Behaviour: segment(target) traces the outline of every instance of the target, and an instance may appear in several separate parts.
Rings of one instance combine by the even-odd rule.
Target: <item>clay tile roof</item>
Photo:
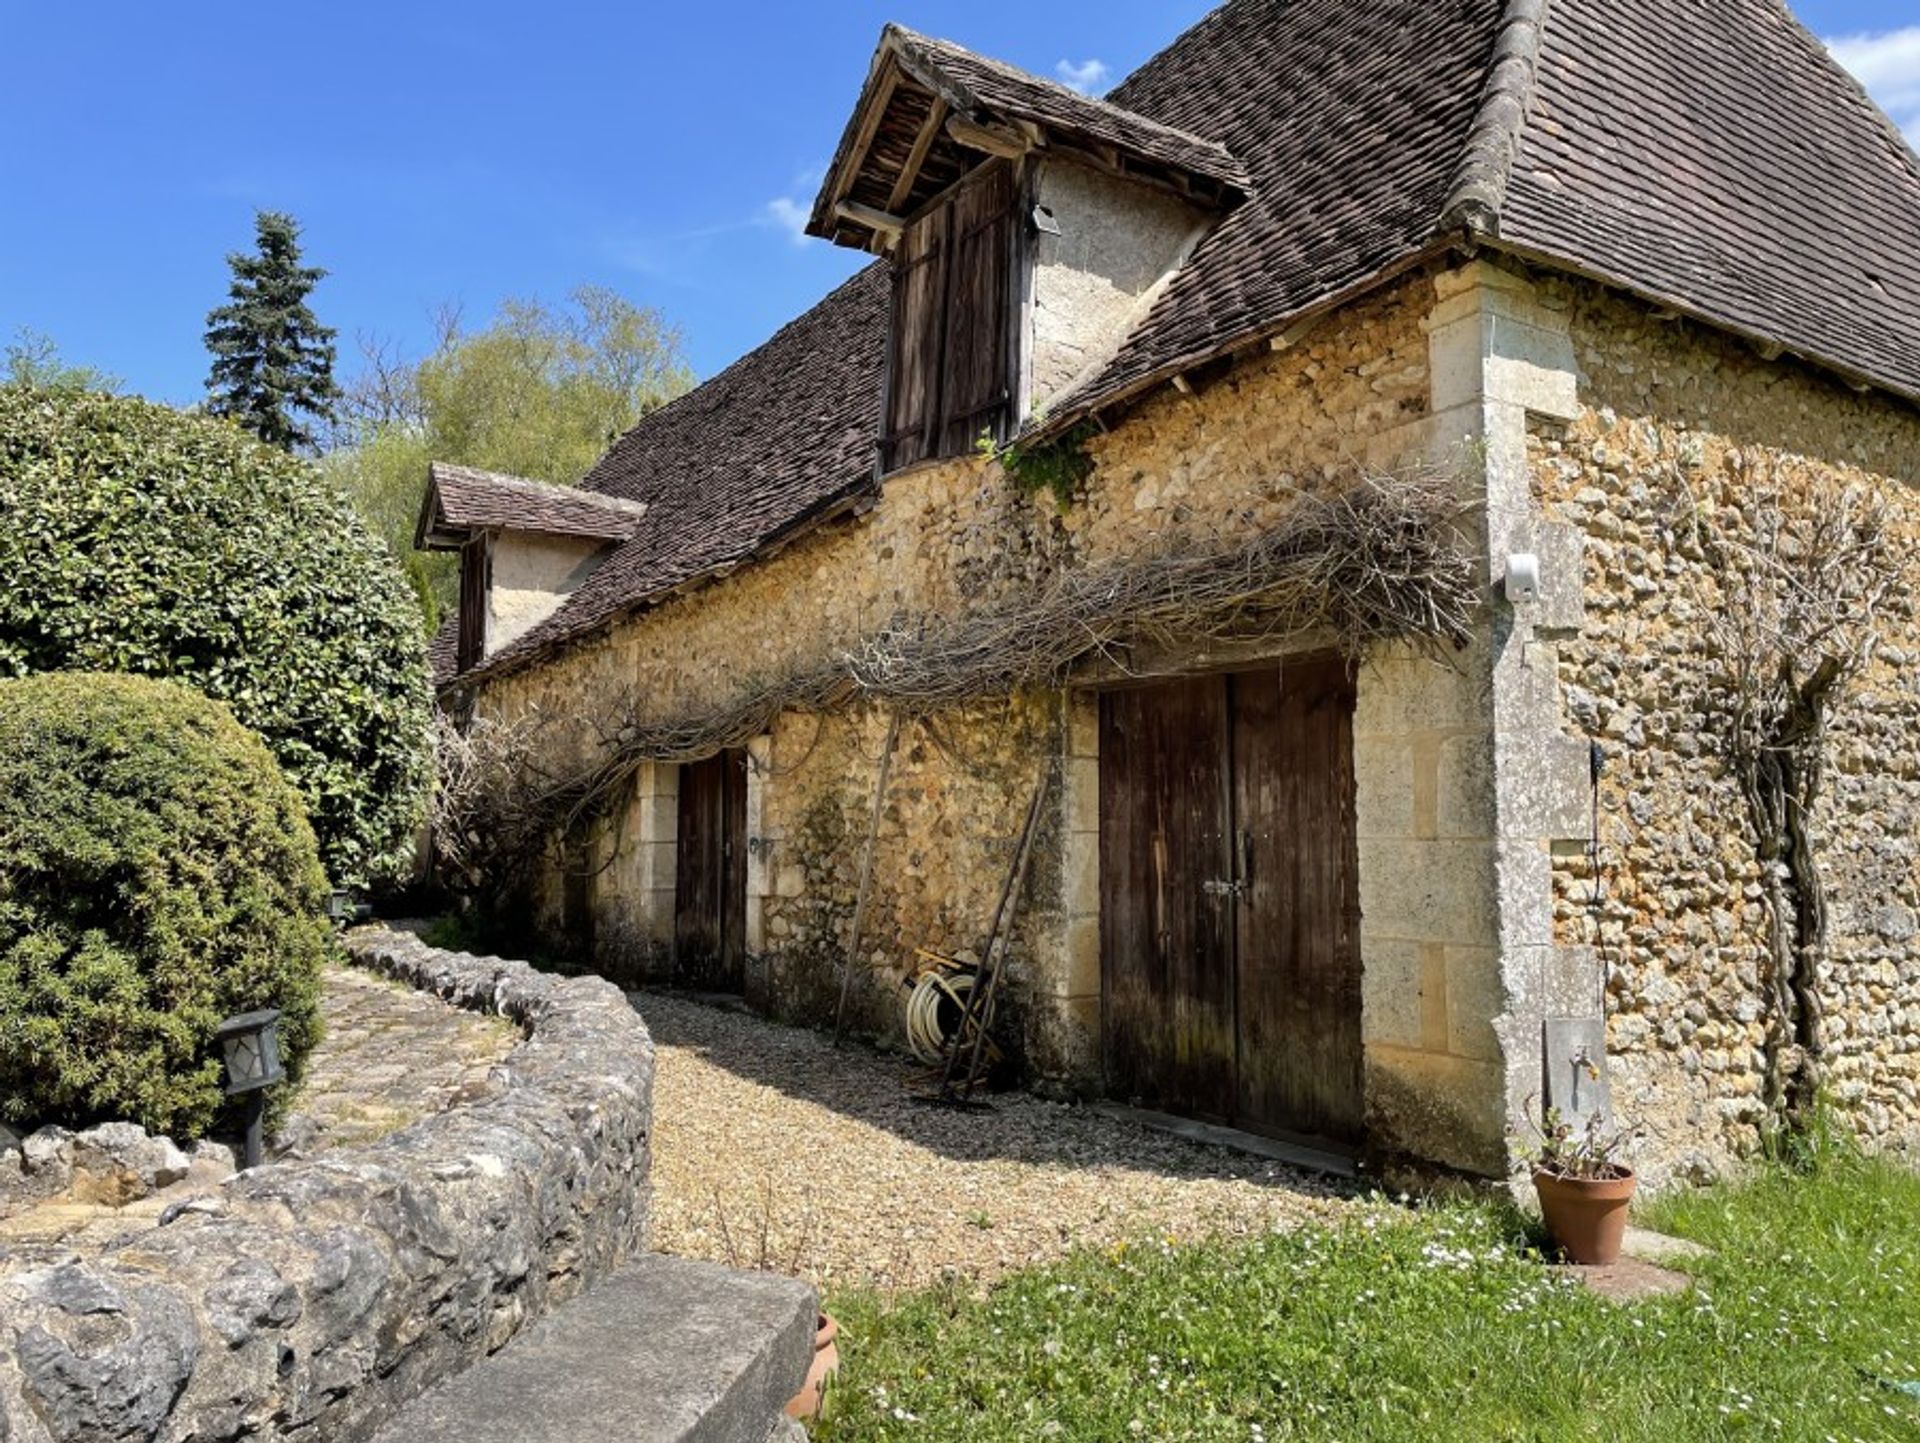
[[[1920,399],[1920,160],[1856,82],[1778,0],[1555,0],[1539,33],[1535,92],[1496,219],[1499,244],[1582,272],[1905,396]]]
[[[944,41],[922,36],[897,26],[891,28],[903,55],[946,82],[955,111],[1033,121],[1052,129],[1115,146],[1120,150],[1242,190],[1251,182],[1250,170],[1221,142],[1135,113],[1109,100],[1090,97],[1053,80],[1042,78]]]
[[[459,618],[457,610],[446,616],[428,642],[428,657],[429,671],[433,684],[437,687],[445,685],[458,677],[459,643]]]
[[[470,532],[486,530],[512,530],[611,542],[627,540],[638,530],[646,507],[617,497],[438,462],[430,466],[428,490],[416,532],[416,546],[426,549],[459,545]]]
[[[955,120],[1004,131],[1008,122],[1028,122],[1055,147],[1067,145],[1088,153],[1109,150],[1128,165],[1201,183],[1196,199],[1223,200],[1245,194],[1252,180],[1248,168],[1217,140],[1172,126],[956,46],[891,24],[885,30],[867,82],[817,198],[808,227],[810,234],[864,247],[873,241],[873,228],[836,214],[838,202],[849,199],[881,214],[909,214],[986,157],[955,142],[941,127]]]
[[[1776,0],[1230,0],[1099,102],[944,44],[890,29],[881,49],[920,71],[937,71],[959,106],[1089,132],[1107,126],[1111,145],[1184,147],[1185,164],[1224,154],[1243,170],[1246,188],[1101,374],[1049,412],[1050,429],[1138,394],[1187,368],[1249,346],[1466,241],[1587,275],[1914,400],[1920,394],[1920,164],[1885,116]],[[887,273],[874,265],[719,377],[644,421],[617,444],[583,485],[649,507],[630,541],[551,619],[477,672],[519,663],[693,580],[726,569],[872,493],[888,302]]]
[[[1103,374],[1054,411],[1061,422],[1283,326],[1288,320],[1376,281],[1434,247],[1467,135],[1479,108],[1504,0],[1236,0],[1213,12],[1111,93],[1113,102],[1180,127],[1219,137],[1253,172],[1252,194],[1205,240]]]
[[[1461,236],[1599,279],[1916,400],[1920,395],[1920,164],[1894,127],[1780,0],[1232,0],[1112,93],[1116,104],[1221,138],[1255,170],[1254,198],[1221,223],[1104,373],[1055,410],[1055,425],[1285,324]]]

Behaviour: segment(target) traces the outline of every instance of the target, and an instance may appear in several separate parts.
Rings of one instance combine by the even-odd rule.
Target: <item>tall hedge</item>
[[[429,693],[420,616],[397,562],[310,464],[261,445],[230,424],[132,398],[0,388],[0,676],[78,669],[176,678],[229,705],[240,722],[262,735],[303,796],[328,869],[337,885],[357,885],[388,869],[402,856],[424,807],[429,757]]]
[[[327,882],[299,798],[260,739],[239,725],[228,710],[181,685],[138,678],[71,673],[0,682],[0,1121],[29,1124],[130,1120],[187,1139],[206,1131],[224,1102],[213,1033],[224,1017],[269,1006],[282,1009],[282,1051],[295,1078],[317,1036],[321,971],[332,943],[323,912]]]

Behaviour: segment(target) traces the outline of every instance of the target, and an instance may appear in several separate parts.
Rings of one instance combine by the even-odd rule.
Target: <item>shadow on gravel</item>
[[[1070,1169],[1127,1168],[1183,1179],[1216,1179],[1258,1184],[1308,1196],[1347,1199],[1371,1190],[1367,1181],[1346,1181],[1222,1147],[1199,1144],[1070,1103],[1053,1102],[1018,1090],[993,1093],[986,1111],[962,1111],[914,1102],[914,1092],[926,1090],[927,1071],[911,1060],[851,1040],[838,1052],[823,1034],[779,1024],[716,1000],[643,990],[628,994],[659,1046],[686,1049],[734,1075],[889,1133],[958,1162],[1003,1160]]]

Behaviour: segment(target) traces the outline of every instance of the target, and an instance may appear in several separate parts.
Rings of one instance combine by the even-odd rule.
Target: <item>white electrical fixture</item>
[[[1507,599],[1514,605],[1537,603],[1540,599],[1541,581],[1540,559],[1535,553],[1522,553],[1508,556],[1504,588]]]

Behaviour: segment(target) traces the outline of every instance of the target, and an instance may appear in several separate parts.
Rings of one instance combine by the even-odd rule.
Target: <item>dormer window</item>
[[[461,559],[457,633],[453,640],[456,674],[467,673],[547,620],[589,579],[614,549],[638,535],[647,506],[613,496],[434,462],[416,531],[416,549],[459,552]]]
[[[885,475],[923,461],[969,454],[985,439],[1005,443],[1031,415],[1116,351],[1161,286],[1250,184],[1245,167],[1222,145],[890,25],[809,221],[809,233],[890,257],[895,275],[879,470]]]
[[[969,454],[985,436],[997,443],[1006,439],[1014,414],[1018,354],[1014,329],[1017,228],[1013,166],[998,162],[974,173],[901,230],[893,260],[893,303],[881,469],[890,473],[924,460]]]

